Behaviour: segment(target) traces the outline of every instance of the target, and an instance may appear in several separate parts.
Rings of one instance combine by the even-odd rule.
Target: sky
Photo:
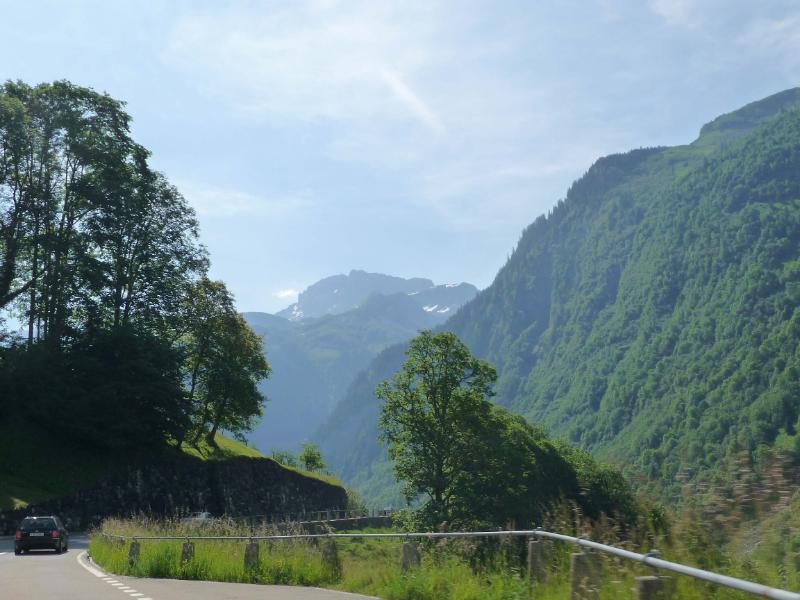
[[[486,288],[510,254],[525,226],[550,209],[599,156],[640,147],[689,143],[713,117],[800,83],[800,4],[794,0],[705,0],[369,1],[306,0],[245,2],[164,0],[40,2],[0,0],[0,80],[19,79],[32,84],[67,79],[126,101],[135,139],[152,151],[151,165],[166,174],[198,211],[202,241],[210,251],[212,277],[225,280],[242,310],[275,312],[295,301],[297,292],[325,276],[359,269],[408,277],[428,277],[439,283],[467,281]]]

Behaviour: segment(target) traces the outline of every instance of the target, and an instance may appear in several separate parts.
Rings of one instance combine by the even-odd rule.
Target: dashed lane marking
[[[86,552],[82,552],[77,558],[78,563],[85,569],[98,578],[119,590],[139,600],[154,600],[149,597],[141,597],[145,595],[110,576],[106,573],[99,569],[94,567],[86,562]]]

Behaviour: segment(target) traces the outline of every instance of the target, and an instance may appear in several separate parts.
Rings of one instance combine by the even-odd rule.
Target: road
[[[371,597],[315,588],[170,580],[111,576],[102,571],[88,559],[86,552],[89,540],[87,536],[74,535],[70,537],[69,551],[61,555],[48,551],[35,551],[19,556],[13,555],[13,539],[0,537],[0,595],[3,599],[94,600],[123,600],[127,598],[143,600],[364,600]]]

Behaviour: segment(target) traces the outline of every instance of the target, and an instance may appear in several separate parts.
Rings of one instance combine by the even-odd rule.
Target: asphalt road
[[[61,555],[48,551],[35,551],[19,556],[13,555],[13,539],[0,537],[0,595],[1,599],[94,600],[123,600],[130,597],[139,600],[354,600],[370,598],[365,596],[315,588],[170,580],[111,576],[105,573],[87,558],[88,536],[72,535],[69,542],[69,551]]]

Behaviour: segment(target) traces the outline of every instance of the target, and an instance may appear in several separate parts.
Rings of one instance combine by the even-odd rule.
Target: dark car
[[[68,549],[69,534],[60,519],[55,516],[35,516],[24,518],[18,527],[15,536],[15,554],[19,555],[32,549],[53,549],[57,553],[62,553]]]

